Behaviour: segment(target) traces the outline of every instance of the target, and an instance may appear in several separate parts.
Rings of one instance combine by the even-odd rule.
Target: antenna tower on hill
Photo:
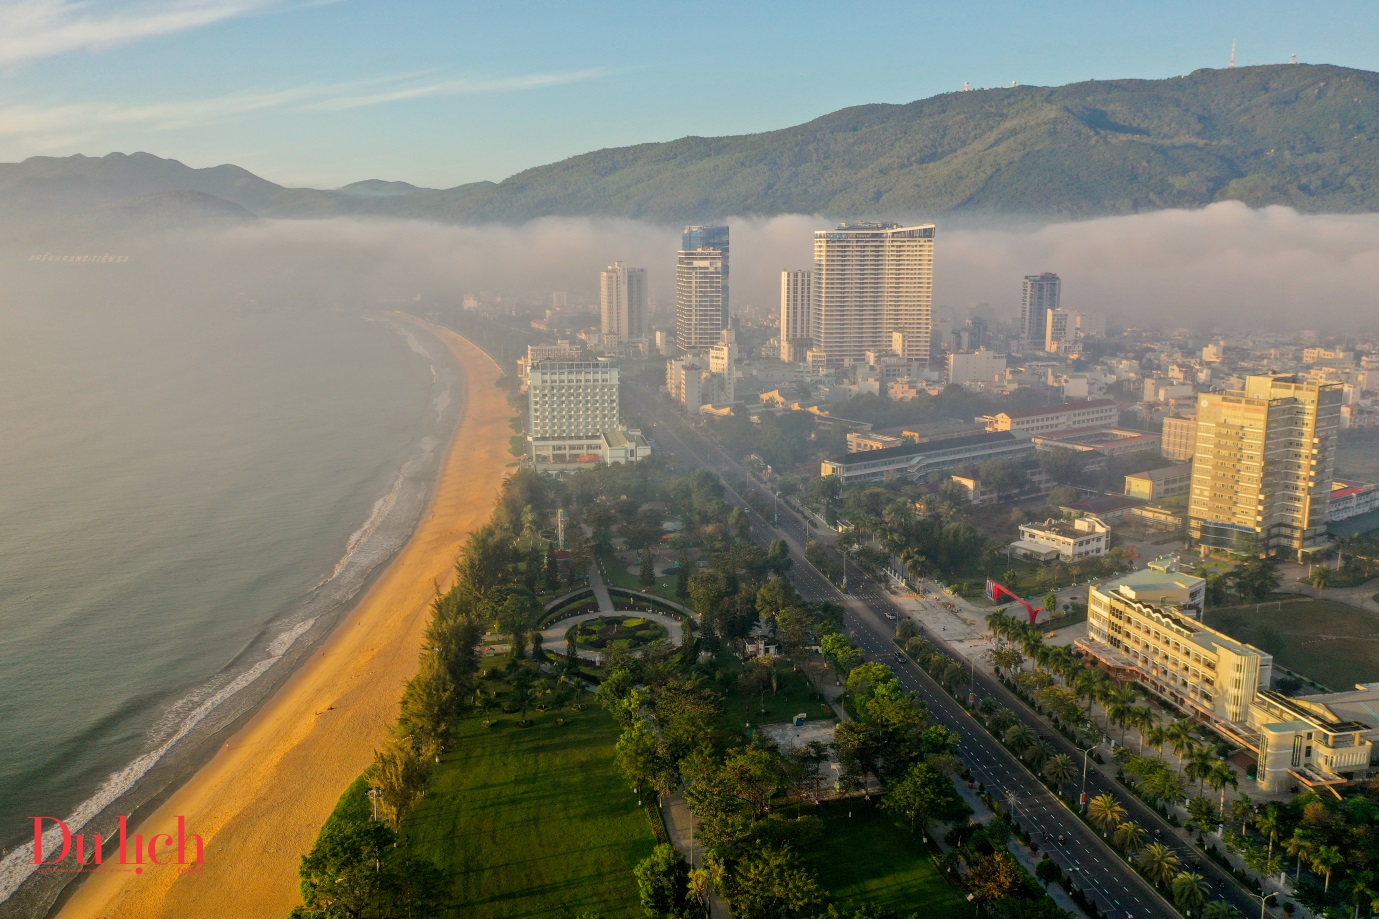
[[[1230,57],[1228,65],[1228,69],[1232,69],[1236,67],[1236,41],[1233,39]]]

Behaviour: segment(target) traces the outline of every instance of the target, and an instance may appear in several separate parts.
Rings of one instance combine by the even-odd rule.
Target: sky
[[[847,106],[877,102],[900,103],[962,88],[1022,84],[1054,85],[1091,79],[1167,77],[1228,64],[1233,40],[1239,65],[1301,61],[1379,70],[1379,5],[1370,0],[1299,3],[1295,0],[1121,2],[1117,0],[996,0],[955,3],[702,0],[698,3],[378,0],[0,0],[0,159],[145,151],[200,167],[232,162],[280,184],[332,187],[371,177],[434,187],[505,178],[523,169],[597,149],[687,136],[749,133],[796,124]]]

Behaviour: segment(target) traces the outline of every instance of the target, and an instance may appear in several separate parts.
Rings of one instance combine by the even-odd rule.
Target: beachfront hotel
[[[1206,581],[1180,571],[1176,556],[1153,561],[1149,567],[1089,588],[1087,635],[1075,645],[1121,683],[1137,683],[1183,713],[1204,722],[1229,741],[1246,749],[1257,761],[1256,781],[1262,791],[1287,791],[1293,788],[1341,785],[1370,774],[1379,732],[1379,684],[1359,685],[1355,691],[1291,697],[1272,690],[1273,656],[1200,622]]]
[[[533,363],[528,372],[528,418],[527,433],[531,460],[538,470],[555,471],[593,462],[635,462],[650,455],[650,449],[640,432],[628,430],[621,424],[619,412],[620,368],[615,360],[600,358],[592,360],[544,360]]]
[[[686,226],[683,231],[676,266],[676,343],[681,351],[687,353],[705,352],[720,342],[721,332],[728,327],[729,315],[730,264],[729,228],[725,226]]]

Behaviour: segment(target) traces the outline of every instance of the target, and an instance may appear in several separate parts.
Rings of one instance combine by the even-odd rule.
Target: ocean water
[[[188,293],[147,303],[137,294],[88,295],[88,286],[40,287],[0,294],[0,847],[0,902],[25,881],[33,816],[48,815],[94,826],[153,803],[202,759],[225,731],[275,687],[341,616],[371,574],[404,542],[422,512],[440,455],[461,404],[461,381],[437,344],[378,311],[301,303],[264,304]],[[0,913],[38,915],[56,893],[56,883],[33,877]]]

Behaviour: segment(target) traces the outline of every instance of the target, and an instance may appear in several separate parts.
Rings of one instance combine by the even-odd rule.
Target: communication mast
[[[1236,40],[1233,39],[1228,67],[1228,69],[1232,69],[1236,67]]]

